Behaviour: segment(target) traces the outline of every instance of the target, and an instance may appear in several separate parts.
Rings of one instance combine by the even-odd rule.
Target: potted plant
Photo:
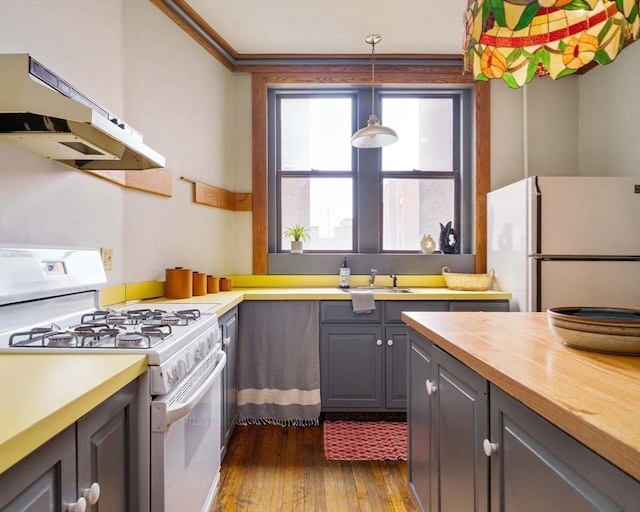
[[[299,224],[294,225],[289,227],[285,230],[284,235],[287,238],[291,238],[291,254],[299,254],[303,252],[303,241],[307,241],[310,239],[309,234],[307,227]]]

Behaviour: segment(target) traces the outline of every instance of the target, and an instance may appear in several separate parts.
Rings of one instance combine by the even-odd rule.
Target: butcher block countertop
[[[604,354],[576,349],[564,345],[548,328],[546,313],[465,313],[404,312],[402,318],[408,325],[491,382],[635,478],[640,480],[640,357]]]
[[[147,367],[145,354],[126,355],[118,354],[0,354],[0,474],[93,409],[127,384],[146,372]]]

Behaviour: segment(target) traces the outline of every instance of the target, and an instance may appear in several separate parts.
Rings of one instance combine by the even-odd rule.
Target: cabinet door
[[[407,376],[408,346],[407,327],[399,326],[385,327],[385,368],[386,372],[385,379],[386,388],[385,397],[385,406],[389,409],[405,409],[407,405]]]
[[[496,451],[491,457],[491,507],[494,512],[529,510],[575,512],[605,511],[609,512],[640,511],[640,483],[621,471],[577,441],[496,387],[491,386],[491,442],[498,445]]]
[[[382,338],[382,326],[342,325],[320,325],[320,357],[322,406],[323,410],[347,410],[383,408],[383,356],[384,344]]]
[[[488,432],[488,384],[485,379],[446,353],[434,346],[432,354],[433,358],[433,376],[436,388],[434,396],[437,404],[434,419],[433,431],[436,460],[436,467],[432,469],[436,476],[435,488],[432,494],[431,510],[445,512],[457,512],[462,511],[473,512],[486,511],[488,507],[489,470],[487,457],[483,455],[482,443]]]
[[[62,432],[0,475],[0,511],[5,512],[53,512],[67,511],[67,505],[76,501],[76,479],[75,424]]]
[[[431,499],[431,486],[433,458],[432,433],[432,402],[427,386],[432,380],[431,373],[431,367],[430,342],[413,330],[409,330],[408,336],[410,341],[408,359],[409,359],[407,420],[408,424],[408,478],[409,488],[416,502],[421,510],[429,510]]]
[[[226,365],[223,371],[222,379],[223,391],[223,418],[222,447],[224,452],[236,422],[237,408],[237,380],[236,371],[237,359],[238,321],[238,308],[235,308],[221,316],[220,323],[222,328],[223,344],[223,348],[227,357]]]
[[[87,502],[87,510],[100,510],[100,512],[135,512],[138,507],[139,478],[137,448],[137,382],[132,382],[77,422],[77,446],[78,494],[80,495],[96,481],[100,486],[100,495],[98,503],[92,506]]]

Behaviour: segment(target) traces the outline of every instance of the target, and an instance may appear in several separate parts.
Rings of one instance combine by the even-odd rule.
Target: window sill
[[[444,266],[449,267],[453,272],[468,273],[473,273],[475,268],[475,254],[456,254],[452,255],[438,254],[425,255],[419,254],[380,254],[358,253],[333,253],[329,254],[313,253],[292,254],[288,253],[269,253],[268,258],[268,274],[317,275],[327,275],[338,274],[340,266],[346,256],[352,274],[368,274],[372,268],[377,268],[380,275],[393,273],[403,275],[418,275],[441,274]]]

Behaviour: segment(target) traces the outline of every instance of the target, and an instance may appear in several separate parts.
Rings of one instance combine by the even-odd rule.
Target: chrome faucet
[[[395,274],[391,274],[390,277],[392,280],[394,290],[396,287],[397,289],[397,276]]]
[[[377,269],[372,268],[370,273],[369,280],[369,286],[372,287],[374,286],[375,279],[378,271],[377,270]]]

